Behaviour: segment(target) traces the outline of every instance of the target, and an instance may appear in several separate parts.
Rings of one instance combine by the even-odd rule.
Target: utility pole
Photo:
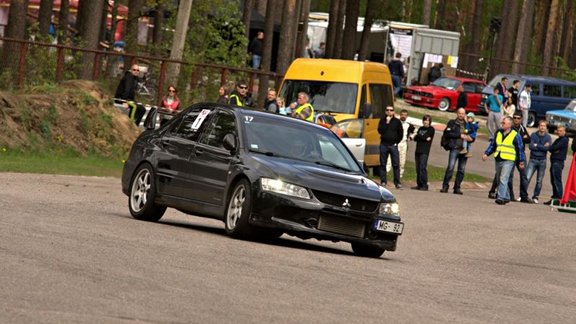
[[[183,56],[183,52],[189,23],[190,16],[193,0],[180,0],[177,17],[176,27],[172,44],[170,55],[170,59],[177,60],[181,60]],[[178,78],[181,64],[173,63],[169,65],[168,74],[168,80],[173,84]],[[157,90],[161,92],[162,88]]]

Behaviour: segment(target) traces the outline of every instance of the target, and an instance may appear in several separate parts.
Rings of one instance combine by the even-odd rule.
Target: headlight
[[[397,216],[399,216],[399,204],[395,202],[393,203],[380,203],[379,209],[379,213],[380,215],[385,214],[391,214]]]
[[[292,184],[283,182],[282,180],[266,178],[261,178],[261,186],[263,191],[267,191],[301,198],[306,199],[311,199],[308,191],[306,188]]]

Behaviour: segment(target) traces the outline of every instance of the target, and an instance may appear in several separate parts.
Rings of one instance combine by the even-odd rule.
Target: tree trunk
[[[549,16],[550,8],[550,0],[540,0],[535,2],[535,10],[534,29],[533,27],[534,35],[532,41],[534,45],[533,49],[536,56],[542,57],[541,56],[544,50],[545,39]]]
[[[93,0],[86,3],[81,8],[86,11],[82,13],[82,15],[84,20],[82,24],[82,29],[78,30],[79,38],[82,39],[85,49],[89,49],[94,50],[98,49],[100,31],[101,17],[105,0]],[[92,79],[95,54],[85,52],[82,56],[82,63],[78,73],[80,79]]]
[[[357,50],[356,43],[357,25],[359,13],[359,2],[356,0],[348,0],[346,6],[345,26],[344,30],[343,41],[342,53],[341,58],[350,60],[354,59],[355,54]]]
[[[378,0],[368,0],[366,6],[364,25],[364,28],[362,33],[359,54],[358,61],[364,61],[368,59],[369,36],[374,17],[374,13],[378,4]]]
[[[107,42],[108,39],[107,35],[108,31],[107,24],[107,18],[109,11],[108,2],[109,1],[105,0],[105,2],[102,9],[101,21],[100,26],[99,37],[99,41],[103,42]],[[112,48],[113,43],[108,45],[112,46],[109,48]]]
[[[273,40],[274,32],[274,25],[276,14],[276,8],[278,0],[268,0],[266,7],[266,16],[264,31],[264,40],[263,49],[262,62],[261,66],[263,71],[269,72],[271,67],[272,55]],[[269,81],[269,76],[264,74],[263,73],[260,77],[258,97],[258,107],[264,107]]]
[[[298,28],[298,35],[297,46],[298,50],[295,57],[306,57],[305,51],[307,50],[309,45],[309,41],[307,33],[308,25],[308,19],[310,11],[310,0],[301,0],[301,8],[299,17]],[[300,21],[302,23],[300,26]]]
[[[570,0],[567,1],[566,12],[565,10],[567,16],[565,17],[563,29],[563,34],[561,38],[562,43],[561,46],[561,55],[564,61],[568,63],[570,51],[573,45],[573,40],[571,36],[573,32],[574,28],[574,17],[575,19],[574,10],[575,10],[574,1]]]
[[[39,10],[38,22],[39,32],[40,35],[45,37],[48,36],[52,19],[53,4],[54,0],[41,0]]]
[[[423,3],[422,20],[422,24],[431,26],[430,25],[432,10],[432,0],[424,0]]]
[[[338,29],[337,28],[337,20],[339,9],[339,7],[341,0],[331,0],[330,7],[329,18],[325,48],[325,58],[334,58],[334,51]]]
[[[163,39],[163,34],[162,30],[164,23],[165,5],[161,2],[157,4],[154,19],[153,40],[153,44],[156,44],[154,51],[156,55],[161,55],[161,47]]]
[[[545,76],[549,75],[550,71],[550,67],[553,63],[554,46],[556,39],[555,34],[555,30],[557,23],[558,16],[559,0],[552,0],[550,8],[550,13],[548,21],[546,36],[545,45],[544,49],[543,62],[544,66],[542,72]]]
[[[5,31],[5,38],[25,39],[26,23],[26,19],[28,4],[28,0],[11,0],[8,21]],[[0,60],[0,65],[4,70],[8,69],[12,69],[13,75],[16,76],[17,68],[18,68],[20,44],[12,42],[4,42],[2,49],[2,60]],[[12,80],[16,80],[14,76]]]
[[[516,36],[516,44],[513,58],[514,62],[512,66],[512,73],[517,74],[523,73],[525,69],[525,65],[530,48],[530,41],[533,29],[534,11],[534,4],[535,0],[523,0],[521,11],[521,17],[524,17],[519,21],[518,32]]]
[[[505,4],[502,19],[502,23],[498,39],[497,48],[498,49],[496,57],[507,61],[501,61],[497,64],[498,68],[495,72],[509,72],[511,65],[508,61],[512,61],[515,47],[515,41],[517,38],[515,34],[518,30],[518,22],[520,7],[519,8],[520,1],[512,1]]]
[[[170,59],[176,60],[180,60],[182,59],[189,22],[193,0],[181,0],[178,9],[176,24],[176,28],[174,33],[170,55]],[[180,68],[180,64],[170,64],[167,78],[168,84],[176,84],[179,77]],[[158,90],[162,92],[162,89]]]
[[[445,22],[447,17],[446,16],[446,0],[437,0],[437,9],[434,26],[435,29],[444,29]]]
[[[60,11],[59,16],[58,35],[59,43],[65,43],[68,38],[68,34],[69,14],[69,0],[61,0]]]
[[[300,19],[302,4],[303,0],[296,0],[296,16],[294,24],[290,27],[292,27],[292,32],[295,36],[294,43],[292,47],[291,56],[291,61],[295,59],[296,57],[300,57],[300,56],[296,54],[301,50],[299,47],[299,41],[301,38],[302,34],[300,30],[299,29]]]
[[[128,0],[128,7],[129,9],[128,14],[128,18],[125,25],[126,30],[125,37],[125,49],[127,53],[134,54],[138,54],[138,39],[139,21],[140,13],[144,4],[144,0]],[[132,65],[132,61],[129,57],[124,66],[130,67]]]
[[[245,27],[245,31],[246,39],[249,39],[250,26],[251,16],[252,10],[254,6],[254,0],[244,0],[244,5],[243,12],[242,21]]]
[[[295,36],[292,27],[295,23],[297,19],[296,4],[296,0],[284,0],[284,6],[282,12],[282,22],[280,36],[279,53],[278,58],[277,71],[280,75],[285,73],[291,61],[292,55],[293,45],[295,41]]]
[[[336,27],[337,28],[336,33],[335,45],[333,54],[333,58],[341,58],[342,53],[343,41],[343,30],[345,13],[346,13],[347,0],[340,0],[339,10],[338,13]]]

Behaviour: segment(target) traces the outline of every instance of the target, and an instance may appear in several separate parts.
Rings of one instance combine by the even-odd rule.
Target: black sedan
[[[133,218],[149,221],[158,221],[168,207],[193,215],[224,220],[226,232],[232,237],[258,239],[278,237],[284,233],[301,238],[349,242],[357,256],[380,257],[386,250],[395,251],[398,236],[402,234],[404,225],[399,217],[399,206],[391,193],[367,177],[363,169],[340,139],[327,128],[289,117],[224,105],[204,103],[191,106],[158,129],[154,130],[155,111],[151,111],[145,125],[147,129],[134,143],[124,167],[122,178],[122,190],[128,197],[128,206]]]

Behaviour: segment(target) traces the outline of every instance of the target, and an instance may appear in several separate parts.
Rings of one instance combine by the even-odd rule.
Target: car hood
[[[564,110],[555,110],[546,112],[546,115],[550,115],[562,117],[572,119],[576,119],[576,113],[572,111],[563,109]]]
[[[436,86],[412,86],[407,89],[420,92],[432,93],[436,93],[446,91],[451,91],[442,87]]]
[[[288,182],[316,190],[328,192],[345,196],[376,201],[391,201],[395,199],[390,192],[362,174],[347,173],[337,169],[326,166],[317,165],[309,162],[279,157],[259,156],[252,157],[259,166],[267,169],[267,172],[260,172],[261,176],[266,176],[278,178]]]

